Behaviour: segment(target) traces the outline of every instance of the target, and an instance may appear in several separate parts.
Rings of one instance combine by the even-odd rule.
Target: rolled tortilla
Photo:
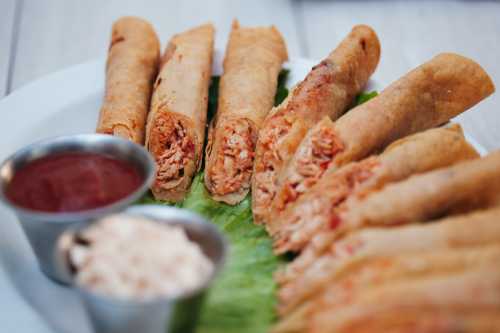
[[[391,226],[434,219],[454,213],[489,207],[500,203],[500,151],[496,151],[483,158],[463,162],[450,167],[414,176],[402,182],[391,184],[379,191],[366,196],[354,196],[338,207],[335,211],[330,224],[330,230],[340,235],[352,230],[368,226]]]
[[[274,240],[275,251],[280,254],[289,251],[299,251],[304,248],[314,235],[328,229],[332,220],[334,208],[338,206],[351,196],[363,196],[388,184],[402,180],[412,175],[451,165],[458,162],[479,157],[478,153],[466,141],[461,128],[459,124],[454,124],[449,127],[443,127],[429,130],[409,136],[394,142],[379,156],[373,156],[358,162],[354,162],[344,166],[330,176],[313,186],[293,204],[287,207],[280,215],[269,224]]]
[[[231,32],[224,61],[224,72],[220,80],[218,106],[216,118],[209,133],[208,145],[206,150],[205,167],[205,185],[215,200],[225,202],[233,205],[243,200],[249,191],[253,165],[254,151],[258,132],[261,127],[265,117],[273,106],[277,85],[277,80],[283,63],[287,58],[287,52],[285,42],[279,31],[274,27],[242,28],[234,21]]]
[[[123,17],[113,24],[112,32],[106,67],[106,84],[104,101],[101,109],[96,131],[100,133],[116,135],[140,144],[144,144],[144,136],[147,113],[149,108],[154,79],[158,71],[159,59],[159,41],[153,28],[147,21],[134,17]]]
[[[490,246],[482,246],[469,248],[433,250],[415,253],[401,253],[390,256],[378,256],[370,257],[348,263],[344,268],[330,275],[328,281],[325,279],[324,289],[311,296],[297,309],[285,316],[276,326],[272,333],[299,332],[304,332],[312,316],[334,307],[340,306],[348,300],[357,297],[366,290],[402,281],[406,281],[443,275],[455,274],[461,272],[494,265],[500,255],[500,238],[497,243]]]
[[[455,54],[441,54],[407,74],[392,84],[378,96],[352,110],[335,122],[325,119],[312,129],[301,143],[295,154],[281,174],[269,219],[275,221],[279,219],[278,215],[310,188],[323,179],[323,173],[327,179],[339,167],[349,162],[358,160],[383,148],[393,141],[410,134],[441,125],[479,102],[494,92],[494,86],[488,74],[474,61]]]
[[[156,160],[157,166],[157,172],[156,179],[152,187],[152,192],[156,199],[176,202],[182,200],[190,186],[193,178],[200,166],[205,133],[209,83],[211,78],[211,71],[214,37],[214,27],[210,24],[206,24],[174,36],[168,45],[163,56],[161,69],[154,86],[151,109],[148,119],[146,137],[146,146]]]
[[[377,35],[369,26],[360,25],[353,28],[350,33],[328,57],[312,69],[303,81],[295,88],[291,92],[282,104],[271,110],[260,131],[257,143],[252,184],[252,209],[255,223],[264,223],[270,202],[274,197],[277,178],[282,168],[294,153],[299,143],[309,129],[326,116],[336,119],[344,112],[353,101],[354,97],[360,92],[375,69],[378,63],[380,55],[380,46]]]
[[[408,281],[402,281],[367,290],[354,299],[338,307],[327,308],[320,314],[315,317],[310,332],[319,332],[323,333],[334,332],[386,332],[396,328],[401,332],[403,328],[411,327],[411,323],[422,323],[422,319],[432,315],[434,324],[446,325],[446,329],[442,329],[438,326],[431,332],[450,332],[463,331],[464,327],[460,327],[460,318],[464,316],[488,314],[484,319],[491,319],[493,313],[500,313],[500,269],[492,266],[469,270],[459,274],[454,274]],[[482,327],[489,323],[481,321]]]
[[[368,258],[401,254],[416,254],[428,251],[435,252],[496,244],[500,243],[500,208],[492,208],[454,217],[445,218],[434,223],[411,225],[395,228],[368,228],[348,235],[344,238],[336,241],[333,232],[317,236],[316,243],[311,243],[301,255],[285,268],[277,277],[277,281],[280,285],[279,296],[280,303],[279,310],[281,314],[289,313],[312,295],[319,294],[332,278],[337,274],[353,263],[362,262]]]

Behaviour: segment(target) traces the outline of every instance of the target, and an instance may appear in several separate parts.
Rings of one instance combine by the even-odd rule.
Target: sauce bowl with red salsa
[[[155,163],[149,153],[141,146],[121,138],[100,134],[82,134],[49,139],[30,145],[18,151],[0,165],[0,199],[15,212],[37,258],[42,271],[49,277],[60,283],[68,283],[66,275],[60,271],[60,264],[55,260],[56,242],[60,235],[74,224],[88,222],[109,214],[123,210],[143,196],[153,182],[155,173]]]

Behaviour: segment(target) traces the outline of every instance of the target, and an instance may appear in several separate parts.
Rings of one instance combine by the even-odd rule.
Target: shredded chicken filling
[[[184,126],[180,120],[170,117],[158,117],[154,129],[154,134],[155,142],[151,142],[150,145],[157,164],[156,184],[160,187],[168,187],[169,183],[184,177],[184,170],[187,164],[194,161],[195,155],[195,147]]]
[[[291,181],[284,183],[283,191],[277,203],[276,208],[280,211],[284,210],[289,203],[296,201],[299,196],[310,188],[316,183],[326,170],[337,154],[343,150],[343,144],[330,127],[322,127],[311,139],[311,145],[304,155],[297,161],[297,168],[295,173],[291,177]]]
[[[240,119],[239,120],[227,121],[222,127],[223,135],[220,149],[215,153],[217,154],[215,162],[209,171],[211,184],[211,191],[219,195],[224,195],[236,192],[249,190],[254,157],[254,150],[256,138],[251,124],[248,120]]]
[[[275,166],[281,159],[279,152],[280,145],[285,139],[292,126],[292,120],[285,117],[278,117],[271,119],[271,127],[269,131],[263,133],[261,137],[261,142],[265,151],[261,160],[261,165],[256,165],[257,175],[256,173],[258,187],[257,188],[258,192],[256,196],[260,202],[268,202],[273,199],[274,193],[274,176]]]
[[[309,266],[303,267],[300,273],[296,272],[295,278],[280,288],[278,295],[280,300],[279,311],[282,315],[289,313],[301,303],[303,299],[309,295],[320,294],[324,287],[328,285],[328,280],[329,274],[337,269],[356,256],[361,256],[366,243],[361,237],[351,237],[334,243],[327,251],[311,261]]]
[[[317,103],[318,98],[323,99],[325,93],[329,93],[328,85],[334,81],[334,66],[332,62],[328,60],[324,60],[320,64],[316,65],[301,83],[294,89],[293,94],[289,99],[287,105],[269,119],[270,124],[262,133],[260,140],[265,151],[260,161],[260,165],[256,165],[256,181],[257,185],[255,197],[261,205],[267,205],[267,203],[274,199],[275,191],[275,168],[283,159],[280,155],[280,148],[282,144],[288,140],[287,136],[296,118],[295,111],[298,109],[310,110],[312,116],[318,116],[323,117],[321,103]]]
[[[286,222],[275,237],[275,249],[280,252],[291,250],[299,250],[309,242],[319,232],[328,228],[334,229],[340,225],[340,220],[336,213],[336,209],[364,183],[373,176],[374,170],[379,164],[376,158],[371,158],[362,162],[353,164],[335,175],[330,179],[326,180],[328,183],[328,187],[321,186],[318,192],[316,192],[317,197],[313,198],[305,197],[293,207],[290,217],[284,216],[282,221]]]
[[[345,188],[340,194],[340,200],[337,201],[337,204],[331,207],[329,216],[330,218],[329,225],[330,229],[335,229],[341,225],[341,221],[340,217],[338,213],[343,210],[343,204],[351,194],[353,192],[357,189],[357,187],[372,177],[374,170],[378,165],[376,158],[365,160],[365,163],[359,163],[354,165],[352,172],[348,173],[345,178],[346,179]],[[371,188],[368,189],[364,189],[364,191],[357,191],[359,196],[364,195],[374,190]]]

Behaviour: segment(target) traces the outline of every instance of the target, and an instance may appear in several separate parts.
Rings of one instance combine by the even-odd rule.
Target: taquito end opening
[[[178,201],[182,200],[188,189],[192,179],[197,169],[197,161],[195,147],[195,135],[190,131],[186,120],[180,116],[167,113],[161,113],[156,118],[152,127],[149,139],[149,150],[154,157],[157,164],[156,178],[152,187],[152,191],[156,199],[171,201]]]
[[[251,121],[247,119],[230,119],[218,125],[218,128],[211,149],[207,149],[207,164],[205,172],[205,183],[207,188],[215,200],[224,202],[230,204],[236,204],[243,200],[247,194],[250,188],[254,157],[254,152],[257,136],[257,130]]]

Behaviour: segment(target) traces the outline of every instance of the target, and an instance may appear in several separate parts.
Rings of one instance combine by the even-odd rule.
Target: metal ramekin
[[[73,285],[82,299],[96,333],[189,333],[194,331],[206,291],[224,264],[227,248],[226,240],[214,225],[198,215],[181,209],[160,205],[138,205],[129,208],[123,213],[144,216],[158,222],[183,227],[189,239],[197,243],[205,254],[214,263],[214,270],[211,277],[196,289],[173,298],[163,297],[149,301],[143,301],[121,300],[91,291],[73,281]],[[71,277],[71,269],[66,248],[62,248],[59,254],[59,261]],[[61,237],[66,239],[60,243],[66,243],[77,232],[89,225],[77,225]]]
[[[59,283],[69,283],[64,274],[60,271],[55,259],[56,242],[60,235],[70,226],[76,223],[87,222],[108,214],[122,210],[139,199],[148,189],[154,180],[155,172],[155,162],[145,148],[130,141],[109,135],[97,134],[82,134],[77,135],[57,137],[41,141],[30,145],[18,151],[4,161],[0,166],[0,200],[14,211],[18,218],[32,248],[37,258],[42,271],[49,277]],[[140,187],[126,197],[109,205],[93,209],[73,212],[51,213],[28,209],[10,201],[5,195],[5,191],[16,172],[29,162],[46,156],[65,152],[82,152],[102,154],[129,162],[137,167],[143,177],[143,181]]]

